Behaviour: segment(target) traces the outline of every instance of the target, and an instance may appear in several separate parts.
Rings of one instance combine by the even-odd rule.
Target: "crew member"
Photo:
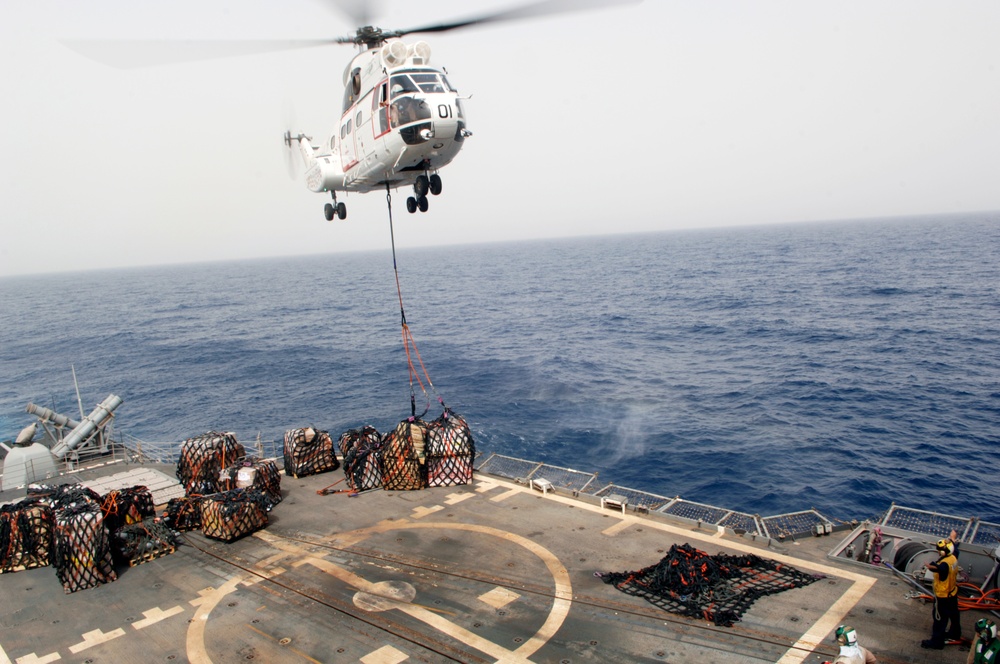
[[[970,650],[967,660],[967,664],[994,664],[1000,661],[1000,639],[997,639],[997,625],[991,620],[983,618],[976,623],[976,636]]]
[[[853,627],[845,625],[840,625],[835,632],[835,637],[840,648],[840,651],[836,659],[832,662],[825,662],[822,664],[877,664],[877,659],[870,651],[865,648],[858,645],[856,632]]]
[[[921,642],[922,648],[943,649],[948,641],[961,641],[960,615],[958,605],[957,560],[954,554],[954,546],[948,538],[937,541],[936,548],[939,555],[938,561],[925,565],[934,573],[933,582],[934,595],[932,637]]]

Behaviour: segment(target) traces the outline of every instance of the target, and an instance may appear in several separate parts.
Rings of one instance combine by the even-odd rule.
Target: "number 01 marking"
[[[438,109],[439,117],[444,119],[453,117],[453,110],[451,106],[447,104],[439,104]]]

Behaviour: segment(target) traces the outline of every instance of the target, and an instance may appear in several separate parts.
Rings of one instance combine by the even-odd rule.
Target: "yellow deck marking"
[[[527,491],[524,489],[516,488],[512,488],[506,492],[497,496],[492,497],[490,500],[494,502],[499,502],[507,499],[522,492]]]
[[[205,599],[215,593],[216,589],[212,587],[208,587],[198,591],[199,597],[189,601],[192,606],[198,606],[205,601]]]
[[[0,646],[0,664],[13,664],[9,658],[1,645]]]
[[[125,634],[124,630],[119,628],[110,632],[106,633],[99,629],[84,633],[82,642],[69,647],[69,649],[74,655],[94,646],[102,644],[119,637]]]
[[[478,599],[491,606],[496,609],[500,609],[520,597],[520,595],[508,589],[500,587],[497,587],[479,596]]]
[[[443,506],[437,505],[429,507],[420,506],[413,508],[412,513],[413,511],[412,517],[417,519],[422,518],[429,515],[433,513],[444,509]]]
[[[181,606],[176,606],[166,611],[164,611],[158,607],[143,612],[145,619],[133,623],[134,629],[139,630],[144,628],[150,625],[182,612],[183,610]]]
[[[209,614],[224,597],[234,591],[237,585],[241,583],[244,579],[240,577],[233,577],[214,592],[211,588],[201,591],[202,597],[191,602],[197,601],[199,605],[192,620],[189,624],[186,642],[186,650],[190,664],[211,664],[212,660],[207,653],[205,645],[205,629]]]
[[[498,487],[499,485],[493,482],[484,480],[477,482],[477,488],[474,490],[479,493],[483,493],[489,491]]]
[[[48,664],[60,660],[62,656],[57,652],[55,652],[40,658],[33,653],[17,658],[17,664]],[[0,648],[0,664],[10,664],[10,659],[5,659],[1,649]]]
[[[630,527],[635,524],[628,521],[620,520],[619,522],[609,527],[601,533],[608,536],[613,536],[617,534],[617,533]]]
[[[339,539],[356,543],[374,534],[401,529],[454,529],[491,535],[526,548],[540,558],[552,575],[555,586],[552,608],[543,624],[536,633],[513,652],[497,644],[455,624],[425,607],[415,604],[395,602],[397,609],[469,646],[496,658],[498,662],[524,662],[547,642],[560,628],[569,612],[572,596],[572,588],[568,572],[555,555],[543,547],[527,538],[505,531],[486,526],[456,523],[415,523],[396,521],[386,521],[372,527],[338,535]],[[376,594],[373,583],[325,559],[311,556],[296,544],[282,540],[263,531],[257,531],[254,535],[278,548],[307,555],[307,562],[361,591]]]
[[[409,658],[409,656],[395,648],[387,645],[361,658],[360,661],[364,664],[398,664]]]
[[[459,503],[467,499],[472,498],[476,495],[473,493],[453,493],[455,494],[450,494],[446,497],[445,504],[450,505],[454,505]]]

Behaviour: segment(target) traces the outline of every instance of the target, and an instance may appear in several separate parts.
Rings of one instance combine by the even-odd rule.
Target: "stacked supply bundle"
[[[206,537],[229,542],[260,529],[268,524],[267,512],[269,507],[268,499],[257,489],[236,489],[226,492],[204,497],[201,504],[201,517],[203,533]]]
[[[284,442],[284,468],[286,475],[298,478],[304,476],[326,472],[339,468],[339,464],[332,439],[327,431],[316,430],[309,427],[290,430],[285,433]]]
[[[276,464],[273,460],[266,460],[253,457],[248,457],[225,469],[221,475],[220,490],[226,491],[239,488],[252,488],[261,491],[270,503],[268,509],[282,501],[280,486],[280,473]]]
[[[101,496],[91,489],[80,484],[65,484],[59,485],[29,484],[26,493],[28,498],[33,498],[54,507],[63,506],[81,502],[91,502],[100,506],[102,500]]]
[[[464,419],[445,406],[445,411],[428,425],[426,450],[427,458],[427,486],[447,486],[468,484],[472,481],[475,446],[471,431]]]
[[[113,537],[115,554],[116,558],[127,562],[129,566],[134,566],[174,552],[176,548],[175,538],[169,528],[153,519],[145,519],[138,522],[123,526]]]
[[[146,486],[134,486],[128,488],[111,490],[102,498],[101,507],[107,529],[113,535],[124,526],[140,522],[145,518],[155,516],[155,510],[151,493]]]
[[[50,565],[53,537],[54,516],[51,507],[43,502],[32,498],[26,498],[18,503],[0,506],[0,573],[4,573]]]
[[[428,423],[416,417],[411,417],[399,423],[396,428],[385,436],[379,453],[382,471],[382,485],[385,490],[418,490],[426,487],[425,456],[424,448]]]
[[[201,529],[201,497],[180,497],[169,500],[162,516],[163,522],[172,529],[179,532]]]
[[[203,495],[219,491],[219,477],[222,470],[246,455],[244,448],[236,439],[233,433],[208,432],[202,435],[186,440],[182,445],[176,473],[178,478],[184,486],[187,495]]]
[[[344,472],[350,489],[354,491],[362,491],[381,487],[381,470],[379,454],[382,439],[381,435],[374,427],[366,425],[360,428],[350,430],[340,435],[339,446],[344,459]]]
[[[113,581],[117,578],[113,567],[109,537],[99,504],[88,501],[70,503],[55,510],[54,552],[53,561],[57,575],[67,594]]]

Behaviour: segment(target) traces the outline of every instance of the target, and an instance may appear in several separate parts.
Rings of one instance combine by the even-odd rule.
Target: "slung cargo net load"
[[[330,471],[339,468],[339,464],[333,442],[328,432],[307,427],[286,431],[284,438],[284,446],[283,453],[285,474],[296,478]]]
[[[734,556],[723,553],[712,556],[687,544],[674,544],[659,563],[638,571],[595,573],[601,580],[628,594],[638,596],[667,611],[695,618],[709,620],[720,626],[730,626],[741,619],[743,615],[758,598],[813,583],[818,578],[793,568],[752,554]]]
[[[220,472],[245,456],[244,446],[238,442],[232,433],[209,432],[187,440],[182,445],[176,473],[179,480],[183,484],[188,495],[201,495],[214,493],[220,490],[219,482]]]
[[[379,453],[382,443],[382,436],[374,427],[366,425],[362,427],[344,432],[339,438],[339,447],[344,459],[344,471],[347,482],[350,489],[357,492],[381,487],[382,476],[381,461]]]

